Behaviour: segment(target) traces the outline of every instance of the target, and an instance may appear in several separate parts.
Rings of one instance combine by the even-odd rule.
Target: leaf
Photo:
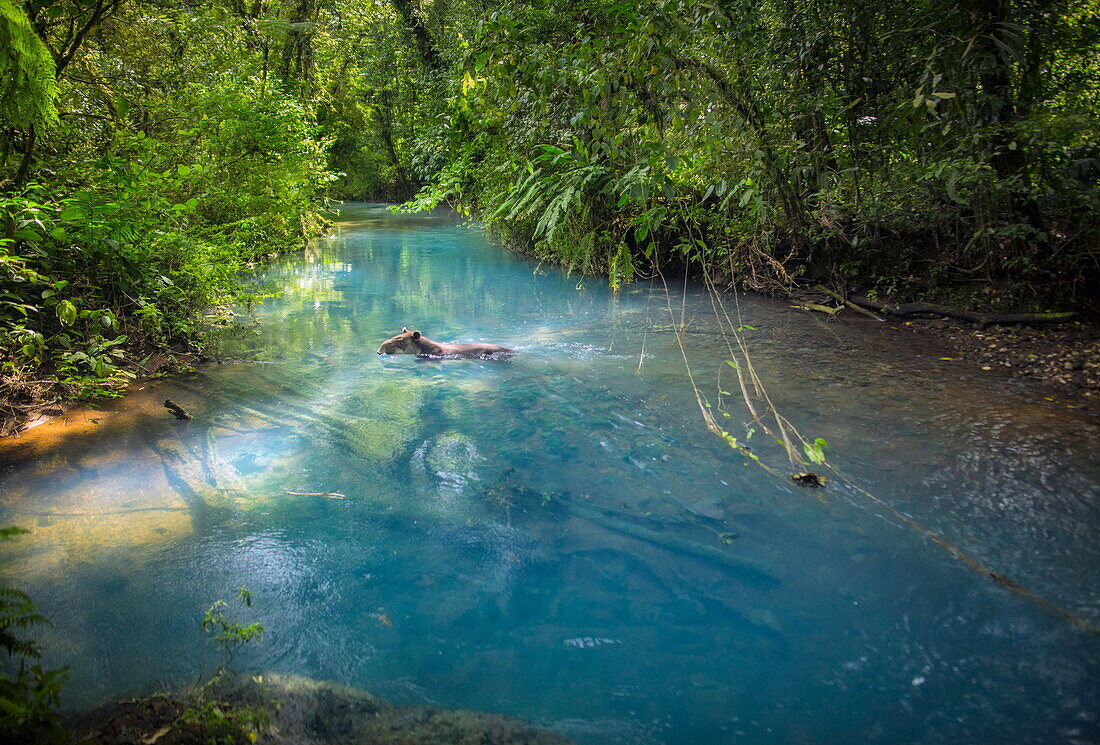
[[[826,460],[824,455],[824,451],[827,446],[827,441],[823,438],[817,438],[811,443],[803,443],[803,449],[808,459],[814,463],[819,465],[824,464]]]
[[[77,315],[77,311],[72,302],[66,299],[57,304],[55,308],[56,315],[63,326],[70,326],[75,322]]]
[[[192,171],[190,167],[181,164],[177,168],[177,174],[182,177],[185,177],[190,175]]]

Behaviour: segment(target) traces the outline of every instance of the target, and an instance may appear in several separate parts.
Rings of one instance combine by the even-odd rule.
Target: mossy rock
[[[411,382],[407,384],[384,383],[361,390],[345,401],[344,411],[346,424],[343,433],[344,442],[355,455],[382,465],[386,464],[403,454],[409,442],[419,434],[421,424],[420,415],[426,384]]]
[[[334,682],[314,680],[303,676],[277,674],[263,676],[258,683],[250,681],[231,695],[232,700],[237,704],[269,706],[276,709],[272,725],[264,735],[263,742],[284,745],[308,745],[312,743],[347,743],[363,722],[392,709],[392,705],[364,691]]]
[[[185,713],[188,707],[184,702],[167,696],[156,695],[145,698],[104,705],[70,723],[76,745],[137,745],[141,744],[172,745],[195,745],[217,741],[226,745],[251,745],[252,741],[245,728],[213,732],[202,724],[186,720]]]
[[[435,438],[426,454],[425,465],[429,472],[439,477],[449,476],[466,482],[480,480],[477,472],[484,459],[472,439],[458,432],[451,431],[439,435]]]
[[[379,464],[385,464],[391,462],[403,453],[408,443],[418,431],[420,421],[415,417],[410,417],[402,421],[386,419],[361,419],[349,423],[344,433],[344,439],[348,447],[355,455]]]
[[[260,741],[274,745],[468,745],[570,745],[570,741],[556,733],[536,728],[522,720],[489,713],[460,710],[443,710],[432,707],[396,707],[362,690],[332,682],[316,681],[299,675],[265,675],[260,686],[244,687],[242,702],[255,705],[264,701],[278,707],[272,725]]]
[[[373,382],[365,384],[352,394],[343,399],[341,406],[343,412],[354,417],[385,418],[400,420],[409,415],[417,416],[425,396],[432,387],[431,382],[411,378],[401,382]]]
[[[271,722],[255,742],[272,745],[570,745],[570,741],[559,734],[533,727],[522,720],[493,714],[460,710],[447,711],[431,707],[396,707],[361,690],[336,683],[318,681],[300,676],[277,674],[247,679],[220,697],[218,705],[228,722],[241,721],[239,731],[216,733],[217,741],[238,745],[253,742],[240,714],[247,710],[267,710]],[[179,699],[159,695],[133,701],[103,706],[69,723],[81,745],[136,745],[142,743],[189,745],[211,741],[213,733],[185,718],[186,704]]]

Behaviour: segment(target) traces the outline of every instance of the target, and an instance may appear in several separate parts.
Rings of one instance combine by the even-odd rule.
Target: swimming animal
[[[401,333],[383,342],[377,350],[377,354],[414,354],[421,357],[444,358],[478,358],[487,359],[513,355],[514,351],[498,345],[485,343],[468,343],[456,344],[436,342],[425,337],[418,331],[410,331],[404,326]]]

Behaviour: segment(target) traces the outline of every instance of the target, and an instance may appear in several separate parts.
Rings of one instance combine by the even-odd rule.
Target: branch
[[[1017,324],[1062,323],[1071,321],[1075,316],[1075,312],[1025,313],[982,313],[919,302],[896,305],[871,300],[863,296],[849,295],[850,302],[862,307],[876,310],[885,314],[902,318],[924,315],[931,315],[954,318],[984,326],[991,324]]]

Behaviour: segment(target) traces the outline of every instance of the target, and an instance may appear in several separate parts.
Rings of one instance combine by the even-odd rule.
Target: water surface
[[[835,480],[821,493],[792,485],[781,450],[757,430],[748,441],[776,476],[730,448],[703,427],[671,326],[668,304],[688,322],[682,340],[699,384],[714,406],[735,384],[708,295],[699,288],[640,283],[615,296],[597,279],[578,278],[501,250],[449,213],[394,217],[378,206],[344,207],[339,234],[265,268],[260,277],[283,291],[254,310],[259,323],[221,341],[216,362],[180,379],[151,384],[101,411],[81,411],[0,445],[0,521],[34,530],[6,550],[6,573],[32,594],[56,626],[43,634],[51,663],[73,666],[65,703],[72,708],[194,677],[202,644],[197,621],[208,604],[247,584],[256,599],[246,618],[265,624],[264,640],[241,655],[239,668],[297,673],[358,686],[398,703],[473,708],[526,717],[587,744],[1099,742],[1100,639],[981,576],[856,489]],[[805,435],[826,438],[830,457],[856,484],[984,563],[1073,614],[1100,624],[1100,421],[1025,384],[988,374],[973,376],[941,348],[900,328],[859,321],[829,323],[765,298],[740,298],[751,355],[774,403]],[[375,355],[376,346],[406,325],[440,341],[489,341],[520,350],[510,361],[434,361]],[[727,397],[720,420],[744,440],[746,413]],[[159,406],[167,396],[194,413],[193,422],[175,422]]]

